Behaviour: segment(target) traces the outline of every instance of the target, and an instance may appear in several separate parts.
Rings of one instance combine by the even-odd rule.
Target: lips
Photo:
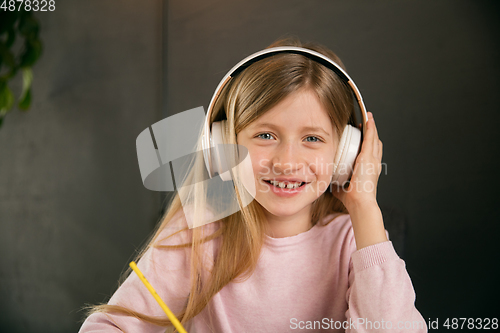
[[[302,180],[298,178],[273,178],[269,179],[262,179],[267,182],[270,181],[275,181],[287,183],[296,183],[300,182],[300,183],[304,182],[305,183],[310,183],[305,180]]]

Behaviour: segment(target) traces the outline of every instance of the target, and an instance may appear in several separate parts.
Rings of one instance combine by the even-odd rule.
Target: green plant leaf
[[[15,67],[15,58],[14,56],[4,42],[0,41],[0,56],[5,64],[11,68],[11,69]]]
[[[12,107],[14,100],[14,96],[12,92],[8,86],[4,81],[0,86],[0,117],[4,117],[7,113]]]
[[[19,101],[19,106],[21,109],[25,109],[20,105],[24,106],[27,104],[27,108],[29,108],[29,101],[27,102],[25,101],[31,99],[31,96],[27,97],[28,94],[30,94],[30,89],[32,84],[33,78],[33,74],[31,68],[27,67],[22,69],[22,73],[23,83],[22,90],[21,94],[19,98],[20,102]]]
[[[32,12],[23,10],[10,12],[4,11],[0,11],[0,110],[0,127],[6,115],[13,107],[16,102],[15,96],[8,85],[9,81],[16,75],[19,70],[22,70],[22,90],[17,105],[20,110],[25,111],[30,108],[32,96],[32,89],[33,73],[31,68],[41,55],[43,50],[43,45],[39,37],[40,23]],[[19,51],[11,49],[17,42],[23,44],[23,49]]]
[[[19,101],[18,106],[20,110],[26,111],[30,108],[31,100],[31,89],[28,89],[26,93],[23,98]]]

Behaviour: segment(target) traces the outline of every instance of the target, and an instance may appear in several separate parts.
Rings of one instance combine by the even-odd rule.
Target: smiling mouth
[[[277,188],[282,189],[297,189],[309,183],[303,182],[292,182],[294,183],[286,182],[282,182],[270,180],[263,180],[267,183]]]

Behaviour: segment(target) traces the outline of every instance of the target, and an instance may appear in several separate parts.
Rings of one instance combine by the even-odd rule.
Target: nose
[[[300,148],[295,145],[291,142],[283,143],[278,146],[272,159],[273,171],[276,174],[282,174],[286,175],[295,174],[305,166],[300,153]]]

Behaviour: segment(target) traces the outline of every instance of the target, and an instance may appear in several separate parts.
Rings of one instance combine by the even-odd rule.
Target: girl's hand
[[[356,160],[349,187],[346,189],[339,187],[334,194],[342,202],[349,212],[353,228],[356,244],[358,250],[378,243],[387,241],[382,214],[376,200],[376,190],[378,181],[382,168],[381,162],[382,156],[382,143],[379,139],[372,113],[368,111],[368,120],[366,124],[366,132],[362,144],[361,151]]]
[[[379,139],[377,129],[371,112],[367,112],[368,120],[366,124],[366,132],[363,141],[360,153],[357,157],[349,186],[347,189],[340,187],[333,194],[342,202],[349,212],[353,210],[371,206],[377,206],[376,195],[377,184],[382,168],[381,162],[383,146],[381,140]]]

